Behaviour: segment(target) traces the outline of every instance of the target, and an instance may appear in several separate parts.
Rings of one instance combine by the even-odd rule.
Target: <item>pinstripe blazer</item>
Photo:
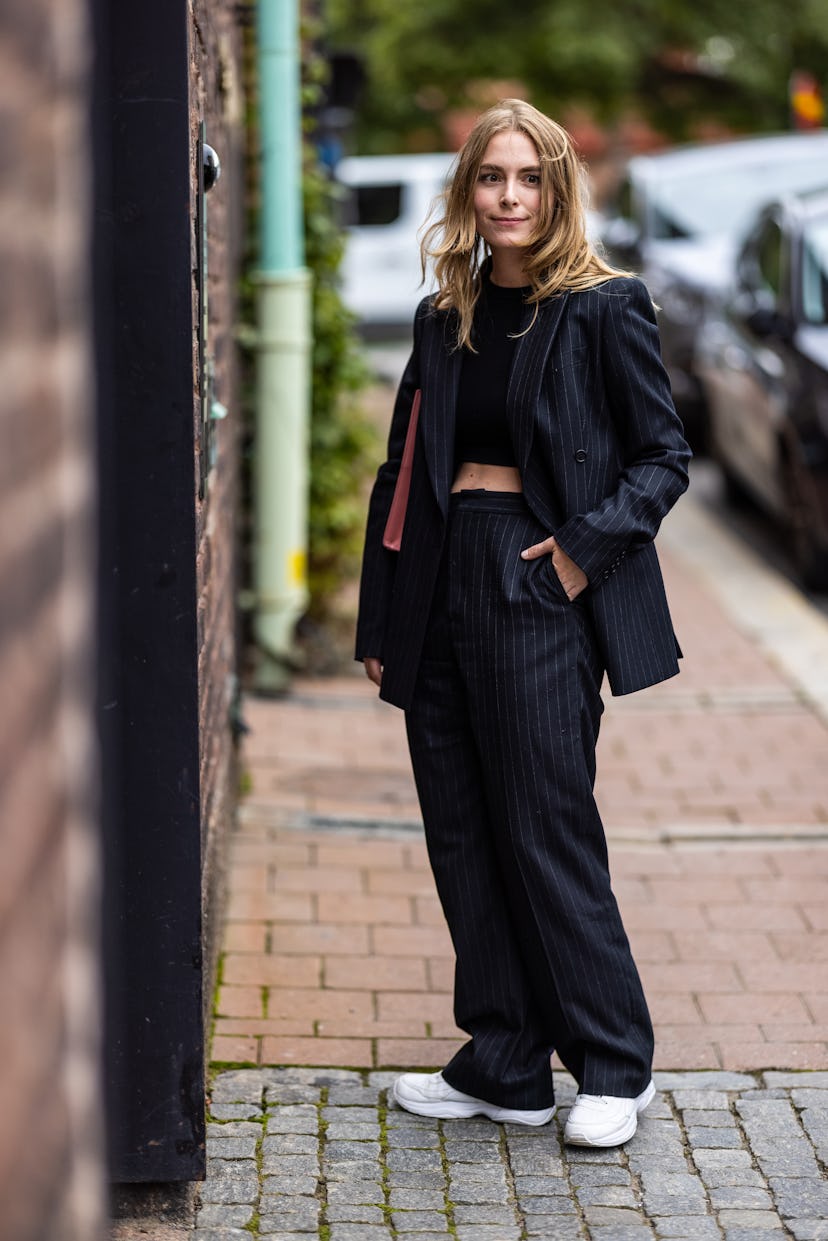
[[[589,290],[564,294],[541,303],[535,324],[517,343],[507,394],[507,413],[526,500],[535,517],[586,574],[590,584],[582,597],[589,605],[613,694],[627,694],[678,673],[678,650],[653,540],[662,519],[687,486],[688,451],[661,361],[657,326],[650,296],[640,279],[613,278]],[[380,467],[370,501],[360,593],[356,658],[379,657],[384,665],[381,697],[405,709],[412,698],[443,543],[454,464],[454,420],[462,352],[454,347],[457,320],[453,312],[435,312],[426,297],[415,315],[413,351],[399,386],[390,429],[387,461]],[[382,536],[397,477],[415,389],[423,389],[407,514],[399,553],[382,547]],[[532,307],[525,308],[524,328],[531,322]]]

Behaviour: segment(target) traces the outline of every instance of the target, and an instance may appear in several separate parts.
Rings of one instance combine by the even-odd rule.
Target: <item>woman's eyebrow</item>
[[[485,163],[480,165],[480,171],[492,171],[501,173],[505,170],[500,166],[488,163]],[[531,173],[540,173],[541,170],[539,165],[533,165],[522,168],[518,170],[520,174]]]

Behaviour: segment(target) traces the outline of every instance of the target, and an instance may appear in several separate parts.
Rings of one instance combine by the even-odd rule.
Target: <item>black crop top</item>
[[[484,275],[480,297],[475,308],[472,340],[477,352],[464,348],[457,402],[455,432],[455,469],[463,462],[512,466],[517,463],[506,417],[506,393],[517,340],[515,335],[520,329],[528,289],[497,286]]]

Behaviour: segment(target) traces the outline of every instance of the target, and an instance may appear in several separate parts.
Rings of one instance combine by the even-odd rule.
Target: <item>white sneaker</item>
[[[539,1126],[548,1123],[555,1114],[555,1106],[537,1110],[521,1110],[497,1106],[455,1090],[444,1080],[441,1071],[433,1074],[407,1073],[396,1079],[393,1088],[393,1095],[398,1104],[405,1109],[419,1115],[444,1119],[460,1119],[482,1114],[495,1122],[504,1123],[509,1122],[532,1126]]]
[[[652,1080],[644,1091],[635,1098],[578,1094],[568,1116],[564,1131],[564,1142],[575,1145],[606,1147],[621,1145],[630,1139],[636,1131],[638,1115],[649,1105],[655,1094],[655,1087]]]

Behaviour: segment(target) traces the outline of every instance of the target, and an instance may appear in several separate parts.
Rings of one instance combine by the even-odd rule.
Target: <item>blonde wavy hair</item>
[[[628,274],[610,266],[595,250],[586,237],[587,171],[575,152],[571,138],[561,126],[521,99],[504,99],[481,115],[460,152],[451,182],[435,206],[442,214],[434,223],[425,225],[420,248],[424,277],[429,260],[433,261],[438,290],[433,303],[436,310],[453,309],[459,314],[457,345],[473,348],[471,337],[474,309],[481,290],[481,271],[489,250],[475,229],[474,196],[480,168],[491,139],[501,132],[523,132],[537,149],[541,174],[541,204],[537,225],[524,250],[524,269],[532,291],[527,300],[535,306],[534,324],[539,302],[560,292],[587,289],[610,278]]]

